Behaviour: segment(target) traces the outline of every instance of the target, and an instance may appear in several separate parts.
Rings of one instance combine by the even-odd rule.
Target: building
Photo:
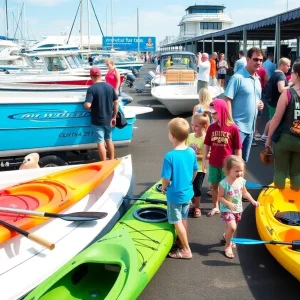
[[[178,41],[187,39],[206,34],[220,30],[226,29],[232,26],[233,22],[229,15],[224,14],[225,6],[215,5],[195,5],[193,6],[189,6],[186,10],[186,15],[182,17],[182,18],[179,24],[180,30]]]

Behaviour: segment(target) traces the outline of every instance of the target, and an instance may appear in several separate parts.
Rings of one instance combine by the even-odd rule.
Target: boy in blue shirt
[[[194,150],[186,145],[185,143],[190,131],[190,127],[187,121],[182,118],[174,118],[168,123],[169,135],[169,141],[174,145],[174,150],[168,152],[164,158],[161,178],[162,176],[162,193],[166,194],[167,198],[167,204],[168,220],[170,224],[174,224],[177,234],[181,244],[181,248],[179,248],[174,252],[169,253],[169,256],[173,258],[180,258],[189,259],[193,257],[189,246],[187,234],[187,221],[190,203],[190,201],[193,197],[193,181],[196,176],[198,168],[197,160]]]

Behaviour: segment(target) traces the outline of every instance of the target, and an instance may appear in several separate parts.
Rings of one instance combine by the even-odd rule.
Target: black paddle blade
[[[109,213],[103,212],[75,212],[77,213],[63,214],[56,214],[55,217],[59,218],[66,221],[92,221],[105,218],[108,214]],[[47,216],[51,217],[52,216],[47,214]]]
[[[292,242],[292,250],[297,250],[295,251],[300,252],[300,240],[295,240],[293,241]]]

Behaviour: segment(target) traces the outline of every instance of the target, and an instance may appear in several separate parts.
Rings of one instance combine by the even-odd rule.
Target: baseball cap
[[[208,110],[209,112],[214,114],[215,112],[216,114],[216,111],[214,107],[214,104],[211,102],[209,105]]]
[[[96,67],[92,67],[90,70],[90,76],[97,76],[101,75],[101,73],[100,69]]]

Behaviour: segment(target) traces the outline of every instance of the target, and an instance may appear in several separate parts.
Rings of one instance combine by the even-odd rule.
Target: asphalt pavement
[[[193,258],[189,260],[183,260],[167,258],[140,297],[141,300],[167,299],[221,299],[225,300],[246,299],[271,300],[284,299],[299,299],[299,282],[286,271],[271,255],[263,245],[247,246],[238,246],[233,260],[227,259],[223,253],[222,233],[224,232],[224,225],[219,216],[207,217],[206,214],[212,206],[212,199],[205,194],[208,190],[208,184],[205,180],[203,187],[203,196],[201,201],[202,215],[199,219],[189,218],[189,237]],[[160,179],[161,166],[164,154],[173,147],[168,139],[167,123],[174,117],[164,107],[147,92],[141,94],[127,87],[123,90],[133,96],[134,100],[130,105],[151,106],[154,112],[137,116],[136,127],[133,139],[129,146],[116,148],[116,156],[131,154],[135,176],[135,187],[134,194],[138,197]],[[259,162],[259,153],[263,148],[263,143],[257,142],[258,146],[252,147],[250,159],[246,167],[246,180],[266,184],[272,183],[273,166],[265,166]],[[256,229],[254,208],[251,204],[243,203],[244,209],[242,220],[238,226],[237,237],[260,239]],[[156,67],[150,64],[143,67],[138,81],[143,80],[143,76]],[[258,198],[259,190],[249,190],[254,198]],[[182,116],[190,123],[191,113]]]

